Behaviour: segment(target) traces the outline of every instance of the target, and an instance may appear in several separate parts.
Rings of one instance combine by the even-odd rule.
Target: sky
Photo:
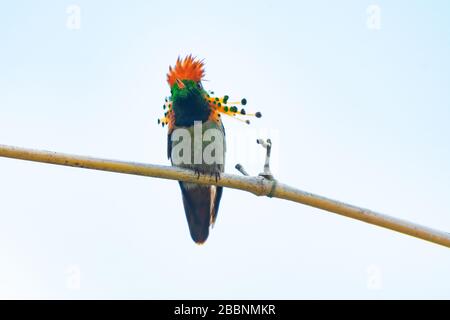
[[[304,190],[450,232],[450,3],[446,1],[322,1],[76,1],[24,1],[2,2],[0,10],[0,144],[56,151],[114,159],[168,165],[166,154],[166,130],[157,125],[165,97],[170,94],[165,75],[178,56],[192,54],[206,61],[205,88],[219,95],[248,99],[247,110],[261,111],[264,116],[248,125],[230,119],[224,119],[227,135],[227,173],[237,173],[233,166],[239,161],[252,176],[263,171],[264,150],[256,145],[255,138],[273,138],[273,173],[278,180]],[[204,246],[195,245],[190,238],[178,185],[173,181],[64,167],[0,158],[0,298],[47,299],[384,299],[450,299],[450,251],[444,247],[338,215],[288,201],[258,197],[246,192],[225,189],[217,222]]]

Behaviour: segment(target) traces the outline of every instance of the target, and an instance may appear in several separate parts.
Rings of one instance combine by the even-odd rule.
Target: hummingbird
[[[158,119],[158,125],[168,126],[167,145],[167,155],[173,166],[192,170],[200,176],[200,174],[208,174],[215,177],[216,181],[224,171],[226,147],[225,131],[221,116],[226,115],[249,124],[250,120],[244,120],[236,115],[261,117],[260,111],[250,115],[244,108],[238,109],[238,105],[246,105],[246,99],[234,102],[229,102],[229,96],[215,97],[214,92],[205,90],[202,83],[205,74],[204,67],[204,61],[188,54],[184,59],[178,58],[174,67],[170,66],[167,79],[171,95],[166,98],[163,106],[164,116]],[[202,244],[207,240],[209,233],[209,228],[214,226],[216,220],[223,191],[223,187],[212,185],[202,185],[194,183],[179,181],[184,209],[192,240],[198,244]]]

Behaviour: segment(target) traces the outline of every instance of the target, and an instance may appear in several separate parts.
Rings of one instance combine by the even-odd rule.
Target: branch
[[[341,202],[300,190],[274,180],[269,170],[258,176],[241,176],[229,174],[222,174],[220,179],[216,181],[214,176],[204,175],[197,176],[193,171],[181,169],[176,167],[128,162],[80,156],[47,151],[44,151],[0,145],[0,157],[4,157],[60,165],[135,175],[197,183],[207,185],[216,185],[250,192],[258,196],[268,196],[293,201],[362,221],[445,246],[450,248],[450,233],[444,232],[407,221]],[[270,140],[269,144],[268,155],[270,158]],[[238,166],[242,171],[246,173],[242,166]],[[264,177],[268,172],[271,178]],[[266,164],[268,169],[268,161],[266,156]]]

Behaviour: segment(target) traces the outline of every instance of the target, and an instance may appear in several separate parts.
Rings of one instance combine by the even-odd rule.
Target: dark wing
[[[216,186],[216,192],[214,202],[214,207],[212,212],[211,213],[211,224],[214,224],[217,218],[220,203],[223,191],[223,187]],[[225,129],[223,125],[222,121],[220,121],[220,127],[223,134],[224,140],[224,152],[226,152],[226,138]],[[225,164],[224,162],[224,164],[220,166],[220,171],[224,173]]]
[[[211,224],[214,224],[216,220],[218,213],[220,203],[222,195],[223,189],[223,187],[216,187],[216,193],[214,201],[214,205],[213,210],[211,214]]]
[[[172,141],[171,140],[171,132],[169,132],[167,136],[167,155],[168,159],[171,159]]]

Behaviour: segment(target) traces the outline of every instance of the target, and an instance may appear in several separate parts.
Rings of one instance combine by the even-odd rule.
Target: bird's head
[[[167,98],[163,106],[165,116],[157,120],[162,126],[169,125],[169,132],[174,126],[189,126],[193,125],[194,121],[202,121],[211,120],[220,122],[220,116],[223,114],[246,123],[250,123],[250,121],[241,119],[237,116],[253,116],[260,118],[261,112],[249,113],[243,108],[237,107],[246,105],[247,100],[243,99],[233,102],[229,101],[228,94],[221,97],[213,97],[214,92],[204,90],[202,83],[204,75],[204,62],[189,55],[183,59],[178,58],[174,67],[169,66],[169,72],[167,75],[167,81],[170,87],[171,92],[171,96]]]
[[[193,121],[203,121],[207,120],[210,114],[210,109],[208,101],[205,98],[207,93],[203,88],[201,81],[204,75],[204,62],[196,59],[189,54],[186,58],[182,59],[178,58],[176,64],[173,68],[169,66],[169,72],[167,75],[167,80],[171,90],[171,99],[173,103],[173,108],[175,115],[176,124],[181,126],[188,125],[192,125]]]

